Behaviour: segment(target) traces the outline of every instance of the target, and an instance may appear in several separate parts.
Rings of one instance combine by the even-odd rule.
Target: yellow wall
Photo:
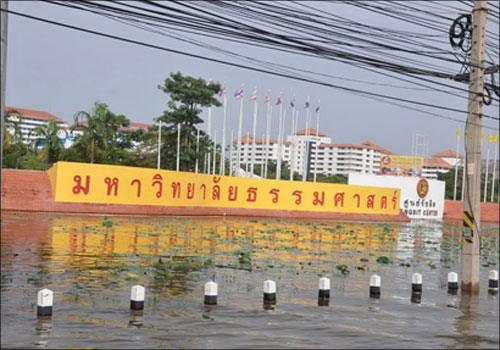
[[[242,178],[140,168],[79,163],[59,162],[49,172],[55,201],[64,202],[141,205],[151,205],[193,207],[214,207],[290,210],[326,212],[361,213],[399,215],[400,190],[396,189],[338,184],[331,184],[276,180]],[[334,197],[344,193],[343,206],[339,200],[336,206]],[[386,207],[382,206],[383,197],[386,202]],[[373,201],[373,206],[368,205]]]

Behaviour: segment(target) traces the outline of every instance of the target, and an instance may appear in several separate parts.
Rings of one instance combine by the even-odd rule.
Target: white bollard
[[[412,276],[412,293],[421,293],[422,291],[422,275],[419,273],[414,273]]]
[[[328,306],[329,302],[330,294],[330,279],[326,278],[327,277],[323,277],[319,279],[318,305],[321,306]]]
[[[489,273],[489,289],[492,290],[498,290],[498,271],[495,270],[491,270]]]
[[[143,310],[144,308],[145,292],[145,288],[139,285],[136,285],[131,288],[130,307],[131,310]]]
[[[275,304],[276,302],[276,284],[274,281],[270,280],[266,280],[265,282],[264,280],[263,288],[264,296],[263,297],[265,305],[266,303],[271,304]]]
[[[53,300],[53,293],[51,290],[47,289],[43,289],[38,292],[37,299],[37,316],[52,316]]]
[[[454,272],[449,272],[448,275],[448,292],[454,294],[456,294],[458,289],[458,274]]]
[[[218,290],[217,283],[210,281],[205,284],[204,303],[204,304],[209,305],[216,305],[217,303],[217,294]]]
[[[376,298],[380,298],[381,290],[381,280],[380,276],[376,275],[372,275],[370,278],[370,297]]]

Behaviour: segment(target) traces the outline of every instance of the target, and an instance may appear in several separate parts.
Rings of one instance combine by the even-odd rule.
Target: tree
[[[37,136],[33,143],[34,149],[36,152],[42,145],[42,153],[46,166],[46,170],[51,165],[58,161],[64,150],[64,146],[59,137],[67,138],[67,131],[58,125],[56,121],[50,119],[46,124],[40,125],[34,128],[30,134],[33,134]]]
[[[162,148],[161,152],[162,164],[171,169],[175,169],[177,146],[177,125],[180,124],[181,128],[181,148],[180,152],[181,168],[182,171],[193,171],[195,167],[196,158],[199,162],[199,167],[203,162],[203,155],[212,149],[212,143],[205,133],[200,130],[200,139],[199,152],[196,152],[196,141],[197,125],[204,121],[199,117],[202,111],[201,107],[219,106],[222,104],[213,96],[220,91],[220,84],[209,84],[202,78],[197,79],[188,76],[184,76],[180,72],[176,73],[171,73],[169,78],[166,78],[163,85],[159,85],[158,88],[169,95],[170,100],[167,104],[169,109],[163,112],[163,115],[155,120],[161,121],[165,127],[162,130]]]
[[[68,152],[67,158],[73,157],[77,159],[69,159],[67,160],[86,161],[92,163],[115,163],[121,159],[124,154],[123,151],[131,147],[131,143],[124,139],[123,134],[119,129],[130,125],[130,121],[123,115],[117,115],[110,111],[107,105],[103,103],[95,102],[94,107],[91,112],[81,111],[77,112],[74,117],[74,125],[71,129],[72,132],[77,131],[82,133],[75,138],[74,149]]]
[[[2,166],[5,168],[24,168],[25,163],[20,159],[30,153],[30,149],[23,142],[21,130],[19,126],[23,118],[20,112],[13,110],[6,110],[5,113],[4,136],[3,145],[3,161]]]

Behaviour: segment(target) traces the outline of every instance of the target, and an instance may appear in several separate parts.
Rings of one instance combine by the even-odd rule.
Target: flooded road
[[[208,217],[182,217],[178,218],[99,216],[55,216],[47,213],[1,212],[1,342],[3,348],[333,348],[499,348],[499,296],[487,293],[488,271],[498,268],[498,226],[483,228],[481,256],[481,291],[477,297],[447,294],[447,272],[454,271],[460,274],[460,227],[439,223],[416,223],[400,225],[339,222]],[[53,317],[49,319],[36,319],[36,294],[43,287],[54,291]],[[147,289],[143,314],[130,313],[130,288],[138,283]],[[272,309],[263,307],[263,282],[268,279],[276,281],[277,303]],[[329,306],[318,306],[318,280],[321,276],[331,278],[331,294]],[[218,306],[203,305],[204,284],[211,280],[218,283]],[[411,275],[416,272],[423,274],[423,292],[419,304],[411,301]],[[382,277],[381,299],[369,299],[369,279],[375,272]]]

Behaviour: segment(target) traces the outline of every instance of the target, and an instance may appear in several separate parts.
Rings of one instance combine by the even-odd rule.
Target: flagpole
[[[162,121],[160,121],[159,124],[158,142],[158,154],[157,165],[157,169],[159,170],[161,166],[160,156],[161,142],[161,137]]]
[[[318,110],[316,113],[317,114],[316,133],[317,139],[315,151],[315,167],[314,178],[314,182],[316,182],[318,169],[318,150],[320,142],[319,137],[319,123],[320,113],[319,109]],[[320,100],[318,100],[318,109],[320,104]]]
[[[281,179],[281,168],[282,162],[284,158],[284,151],[283,153],[284,143],[285,131],[286,119],[287,109],[285,108],[283,112],[283,117],[282,126],[281,137],[280,150],[281,148],[280,155],[280,178],[278,179]]]
[[[234,133],[232,128],[231,130],[230,148],[230,157],[229,172],[229,176],[232,176],[233,174],[233,141]]]
[[[250,147],[249,137],[249,133],[248,131],[246,137],[245,152],[244,152],[246,160],[245,165],[245,170],[247,174],[249,170],[249,169]]]
[[[281,146],[280,141],[281,143],[282,119],[282,93],[280,93],[279,100],[280,103],[278,127],[277,153],[276,170],[276,180],[280,180],[281,164]]]
[[[264,176],[264,156],[262,156],[261,159],[261,175],[260,175],[262,179]],[[263,133],[261,141],[261,148],[264,148],[265,133]]]
[[[198,159],[199,155],[199,144],[200,134],[200,130],[201,129],[197,128],[197,138],[196,155],[195,172],[196,173],[198,173],[199,161]]]
[[[497,147],[498,139],[498,132],[497,134],[494,141],[495,141],[495,146],[494,161],[492,179],[491,200],[492,204],[494,201],[494,191],[495,183],[496,167],[497,157],[498,145]]]
[[[240,114],[239,118],[238,137],[238,145],[237,164],[237,168],[238,170],[241,166],[241,161],[240,156],[241,150],[242,130],[242,124],[243,104],[243,99],[241,96],[240,101]]]
[[[207,134],[210,142],[211,140],[211,107],[209,107],[208,110],[207,129]],[[211,170],[211,157],[210,150],[208,150],[207,165],[207,174],[210,174]]]
[[[176,169],[177,173],[179,171],[180,163],[180,132],[181,128],[180,127],[180,123],[178,123],[177,126],[178,131],[177,134],[177,154],[176,165]]]
[[[462,188],[461,197],[461,201],[464,201],[465,185],[465,170],[467,162],[467,152],[464,152],[464,161],[463,165],[462,180]],[[466,144],[466,142],[463,143]],[[466,135],[465,138],[467,137]]]
[[[298,127],[299,115],[299,111],[298,108],[295,112],[295,124],[293,133],[294,139],[293,145],[294,153],[294,173],[296,169],[295,169],[298,164],[297,158],[299,151],[298,153],[297,146],[297,134],[299,126]],[[292,174],[292,176],[292,182],[294,179]]]
[[[307,108],[306,117],[306,141],[304,149],[305,150],[304,161],[303,177],[302,180],[304,183],[307,179],[307,175],[308,157],[309,144],[310,130],[310,119],[309,121],[310,115],[310,109],[309,111],[310,104]],[[308,97],[308,101],[309,103],[309,99]]]
[[[295,119],[295,107],[293,107],[292,110],[292,124],[291,128],[292,142],[290,152],[290,181],[293,181],[294,164],[294,160],[295,144],[293,141],[294,139]]]
[[[227,110],[227,97],[225,93],[223,95],[223,119],[222,140],[222,144],[221,165],[221,175],[225,175],[225,155],[226,135],[226,130]]]
[[[254,102],[254,109],[253,128],[253,137],[252,154],[252,158],[250,171],[253,175],[254,173],[254,168],[256,153],[256,140],[257,136],[256,135],[257,115],[258,106],[257,105],[257,100],[255,97]],[[255,92],[256,94],[256,90],[255,88]]]
[[[489,139],[487,142],[488,147],[487,149],[486,168],[484,188],[483,202],[486,202],[487,195],[488,181],[489,163],[489,150],[490,152],[489,143]]]
[[[215,175],[216,173],[216,156],[217,136],[217,131],[218,130],[214,129],[214,139],[213,156],[213,165],[212,174]]]
[[[457,183],[458,173],[458,160],[459,144],[460,126],[457,131],[457,135],[456,152],[455,165],[454,184],[454,188],[453,199],[455,202],[456,198]]]
[[[268,170],[268,161],[270,132],[271,109],[272,107],[268,101],[268,103],[267,111],[266,124],[266,143],[265,162],[265,167],[264,178],[267,178]]]

